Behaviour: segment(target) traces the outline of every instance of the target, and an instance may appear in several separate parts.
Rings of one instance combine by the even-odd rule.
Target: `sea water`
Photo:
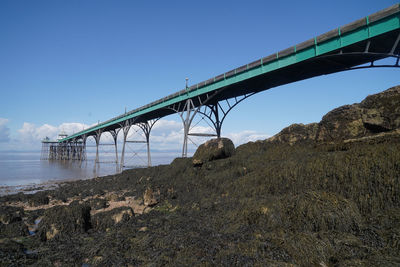
[[[40,152],[0,152],[0,187],[8,186],[31,185],[52,182],[57,182],[67,180],[73,180],[86,179],[108,175],[117,173],[121,171],[120,165],[115,163],[115,157],[104,158],[103,156],[101,163],[95,164],[93,155],[88,155],[88,160],[80,162],[78,161],[66,161],[56,160],[52,161],[46,160],[40,160]],[[152,154],[152,165],[169,164],[175,157],[179,156],[179,153],[173,152],[157,152]],[[146,165],[147,156],[143,153],[138,159],[130,161],[129,157],[125,160],[127,168],[141,167]]]

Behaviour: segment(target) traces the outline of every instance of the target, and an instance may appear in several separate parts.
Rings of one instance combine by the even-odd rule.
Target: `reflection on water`
[[[95,164],[94,160],[90,159],[86,161],[54,161],[40,160],[40,153],[21,153],[16,152],[10,153],[0,152],[0,186],[7,186],[26,185],[42,183],[50,181],[54,181],[54,182],[66,180],[86,179],[118,173],[121,171],[119,164],[107,162]],[[171,162],[176,155],[176,153],[153,153],[152,157],[154,165],[167,164]],[[135,163],[128,165],[134,167]]]
[[[35,184],[50,181],[58,181],[72,179],[84,179],[118,173],[119,171],[117,164],[95,164],[92,162],[85,161],[81,162],[77,161],[59,161],[21,160],[23,161],[14,160],[12,161],[0,161],[0,185],[18,185]]]

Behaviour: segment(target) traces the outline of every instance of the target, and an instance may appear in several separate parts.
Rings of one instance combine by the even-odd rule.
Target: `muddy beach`
[[[189,265],[262,266],[399,266],[400,260],[400,87],[394,87],[376,95],[369,96],[361,103],[337,108],[324,116],[321,122],[307,125],[297,124],[284,129],[277,135],[267,140],[245,144],[235,148],[229,139],[212,140],[199,147],[193,158],[177,158],[170,164],[150,168],[126,170],[120,174],[87,180],[64,182],[53,188],[31,194],[19,193],[0,197],[0,266],[185,266]]]

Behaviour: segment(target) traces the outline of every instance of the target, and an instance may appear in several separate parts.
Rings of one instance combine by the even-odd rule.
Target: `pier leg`
[[[214,103],[206,104],[198,108],[197,112],[208,118],[211,123],[212,123],[216,133],[217,138],[221,138],[221,133],[222,125],[229,112],[240,103],[244,100],[256,93],[251,93],[249,94],[245,94],[241,96],[235,97]]]
[[[129,130],[130,130],[131,126],[127,120],[122,128],[123,132],[123,140],[122,149],[120,165],[120,170],[122,171],[124,166],[125,150],[126,142]]]
[[[100,140],[102,132],[102,130],[100,129],[96,131],[95,139],[96,143],[96,153],[95,166],[98,162],[99,164],[99,148]]]
[[[42,143],[41,160],[49,160],[50,158],[50,151],[51,153],[50,147],[51,147],[49,142],[47,142],[43,141]]]
[[[57,154],[57,158],[58,160],[62,160],[63,158],[63,148],[62,144],[58,144]]]
[[[150,148],[149,136],[147,136],[146,139],[147,145],[147,149],[148,163],[148,167],[151,167],[152,165],[151,159]]]
[[[86,160],[86,142],[87,136],[85,135],[83,136],[82,137],[82,141],[80,145],[79,153],[78,158],[81,163],[83,161]]]
[[[115,162],[118,166],[118,157],[117,142],[117,137],[120,129],[116,130],[118,131],[115,130],[111,130],[109,131],[112,136],[114,141],[115,153],[115,158],[116,160]]]
[[[150,148],[150,134],[151,130],[154,125],[159,119],[158,117],[158,119],[150,120],[144,123],[139,123],[138,125],[142,130],[145,135],[147,147],[147,151],[148,167],[150,167],[152,166]]]
[[[96,142],[96,152],[95,163],[97,164],[99,161],[99,145],[97,139]]]
[[[73,158],[74,142],[68,142],[67,145],[67,158],[65,159],[70,160]]]
[[[86,161],[87,160],[86,147],[87,136],[84,136],[83,141],[83,149],[82,160]]]
[[[72,144],[73,145],[72,150],[72,155],[71,159],[73,160],[77,160],[78,159],[78,155],[79,151],[78,143],[75,139]]]
[[[65,143],[63,147],[64,149],[64,154],[63,152],[64,156],[63,159],[66,160],[68,160],[69,152],[68,154],[69,150],[68,152],[69,144],[67,143]]]
[[[116,159],[115,163],[118,164],[118,157],[117,142],[117,138],[116,137],[114,138],[115,152]]]
[[[184,135],[183,145],[182,150],[182,157],[187,157],[188,136],[189,134],[190,126],[196,114],[198,109],[195,109],[195,106],[192,99],[187,99],[182,108],[182,103],[177,104],[169,107],[168,108],[178,113],[183,123]]]
[[[75,140],[73,140],[73,141],[69,143],[69,156],[68,160],[74,160],[75,158],[74,159],[75,155],[75,148],[76,150]]]
[[[188,137],[189,133],[190,126],[196,113],[196,112],[192,115],[193,110],[194,112],[195,107],[193,103],[192,99],[188,99],[185,104],[184,110],[180,113],[179,114],[182,120],[184,127],[184,136],[182,152],[182,157],[186,158],[187,156]],[[186,115],[184,118],[184,113],[186,113]]]
[[[54,145],[50,145],[49,158],[50,160],[54,160],[55,155],[54,150]]]
[[[61,147],[58,143],[56,146],[55,152],[56,150],[56,160],[61,160]]]

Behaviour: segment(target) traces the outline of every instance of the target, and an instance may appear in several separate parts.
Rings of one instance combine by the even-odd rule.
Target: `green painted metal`
[[[215,81],[198,83],[193,90],[183,90],[165,98],[161,101],[157,101],[146,106],[94,126],[60,140],[58,142],[64,142],[96,131],[125,121],[159,109],[165,108],[173,104],[207,93],[212,92],[221,88],[282,68],[319,56],[374,37],[395,30],[400,29],[400,3],[389,8],[392,12],[370,23],[369,16],[365,17],[366,22],[365,25],[358,27],[346,33],[341,33],[341,28],[332,31],[325,34],[336,34],[336,36],[324,39],[324,35],[314,38],[314,44],[302,49],[296,49],[295,45],[291,54],[279,57],[279,53],[275,53],[272,60],[266,60],[260,59],[258,66],[249,69],[249,64],[242,70],[238,71],[238,69],[225,73],[222,80],[216,81],[215,77],[211,80]],[[323,40],[318,42],[318,38]]]

